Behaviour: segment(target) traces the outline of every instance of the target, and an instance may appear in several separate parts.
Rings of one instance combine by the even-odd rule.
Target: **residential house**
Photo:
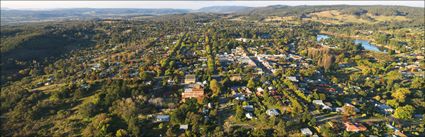
[[[344,124],[346,128],[346,131],[350,132],[354,132],[365,131],[367,130],[367,128],[359,123],[357,123],[345,122]]]
[[[290,81],[295,82],[299,82],[299,81],[296,77],[292,76],[288,76],[290,77],[287,77]]]
[[[245,105],[247,106],[243,106],[243,108],[245,111],[249,111],[250,112],[254,111],[254,109],[253,105]]]
[[[168,115],[157,115],[155,119],[156,119],[156,122],[168,122],[170,120],[170,116]]]
[[[196,76],[194,75],[186,75],[185,78],[185,84],[192,84],[196,82]]]
[[[333,109],[330,107],[324,103],[323,104],[323,100],[313,100],[312,103],[317,105],[321,106],[323,110],[327,109],[329,110]]]
[[[192,84],[187,86],[182,94],[182,98],[183,102],[186,98],[195,98],[199,100],[197,101],[202,101],[202,100],[204,96],[204,89],[202,85],[198,83],[196,84]]]
[[[376,107],[382,112],[385,114],[390,114],[395,111],[393,110],[395,109],[393,109],[389,106],[385,104],[380,104],[376,103],[375,106]]]
[[[268,109],[266,112],[267,115],[271,116],[275,116],[279,115],[279,113],[277,109]]]
[[[179,129],[182,130],[187,130],[188,129],[188,125],[186,124],[184,125],[180,125]]]
[[[386,125],[388,128],[393,130],[395,135],[402,137],[408,137],[403,133],[401,133],[403,132],[393,126],[389,124],[386,124]]]
[[[237,74],[233,74],[235,75],[231,75],[230,78],[231,81],[238,81],[242,80],[242,79],[241,75]]]
[[[255,118],[254,117],[252,113],[247,113],[245,114],[246,118],[251,119]]]
[[[302,128],[301,131],[302,134],[306,136],[312,136],[313,134],[313,132],[308,128]]]

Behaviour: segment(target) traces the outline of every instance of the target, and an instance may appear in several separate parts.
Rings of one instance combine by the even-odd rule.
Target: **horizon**
[[[162,1],[1,1],[1,9],[22,10],[47,10],[68,9],[83,8],[104,9],[108,8],[125,9],[186,9],[195,10],[207,7],[220,6],[232,6],[255,7],[263,7],[276,5],[293,6],[326,6],[339,5],[362,6],[403,6],[424,8],[424,1],[229,1]]]

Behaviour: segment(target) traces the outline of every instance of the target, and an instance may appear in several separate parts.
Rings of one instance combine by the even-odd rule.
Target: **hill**
[[[105,8],[101,9],[85,8],[75,8],[71,9],[65,9],[43,10],[7,10],[1,9],[1,18],[2,24],[21,22],[47,21],[52,20],[73,20],[80,19],[78,20],[84,19],[107,18],[134,15],[156,15],[173,14],[177,14],[186,13],[190,11],[189,9],[150,9],[116,8]]]
[[[254,8],[250,7],[240,6],[209,6],[211,7],[206,7],[196,10],[196,12],[200,12],[213,13],[236,13],[248,11]]]

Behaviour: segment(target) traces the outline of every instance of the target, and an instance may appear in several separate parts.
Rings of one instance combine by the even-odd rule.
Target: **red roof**
[[[346,131],[356,132],[360,131],[364,131],[368,129],[364,126],[358,123],[352,124],[354,123],[349,122],[345,122],[344,124],[346,127]]]

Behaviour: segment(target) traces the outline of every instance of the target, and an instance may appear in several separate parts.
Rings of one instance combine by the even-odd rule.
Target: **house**
[[[368,129],[364,126],[358,123],[345,122],[344,124],[346,128],[346,131],[351,132],[355,132],[364,131]]]
[[[402,137],[408,137],[403,133],[401,133],[403,132],[393,126],[389,124],[386,124],[386,125],[389,129],[393,130],[395,135]]]
[[[257,92],[263,92],[265,90],[261,87],[257,87],[256,91],[257,89]]]
[[[180,125],[179,129],[182,130],[187,130],[188,129],[188,125],[187,124],[185,125]]]
[[[306,136],[312,136],[313,134],[313,132],[308,128],[302,128],[301,131],[302,134]]]
[[[268,109],[266,112],[267,115],[271,116],[275,116],[279,115],[279,113],[277,109]]]
[[[238,81],[242,80],[242,79],[241,75],[235,74],[233,75],[231,75],[230,78],[231,81]]]
[[[390,114],[395,110],[393,109],[389,106],[385,104],[375,104],[375,108],[376,107],[382,112],[385,114]]]
[[[328,109],[333,109],[327,105],[324,103],[323,104],[323,100],[313,100],[312,103],[317,105],[321,106],[323,110]]]
[[[360,110],[354,106],[348,103],[345,103],[345,106],[353,107],[356,113],[357,111],[357,113],[360,112]],[[338,112],[344,113],[344,109],[341,108],[343,107],[339,107],[335,108],[335,111]]]
[[[168,115],[157,115],[155,119],[156,119],[156,122],[168,122],[170,120],[170,116]]]
[[[204,96],[204,90],[202,85],[198,83],[196,84],[192,84],[187,86],[182,94],[182,98],[183,102],[186,98],[196,98],[199,100],[197,101],[202,101],[202,100]]]
[[[252,113],[247,113],[245,114],[246,118],[251,119],[255,118],[254,117]]]
[[[253,105],[245,105],[247,106],[243,106],[243,109],[246,111],[250,111],[250,112],[254,111],[254,109]]]
[[[290,81],[297,82],[298,82],[298,79],[296,77],[292,76],[288,77],[287,77]]]
[[[187,75],[186,74],[184,83],[187,84],[192,84],[196,82],[196,76],[194,75]]]
[[[90,87],[91,86],[85,83],[83,84],[81,84],[81,88],[85,89],[89,89]]]
[[[239,101],[245,101],[246,100],[245,95],[238,95],[240,96],[236,96],[235,99]]]
[[[245,38],[239,38],[235,39],[235,40],[243,42],[246,42],[253,41],[253,40]]]

